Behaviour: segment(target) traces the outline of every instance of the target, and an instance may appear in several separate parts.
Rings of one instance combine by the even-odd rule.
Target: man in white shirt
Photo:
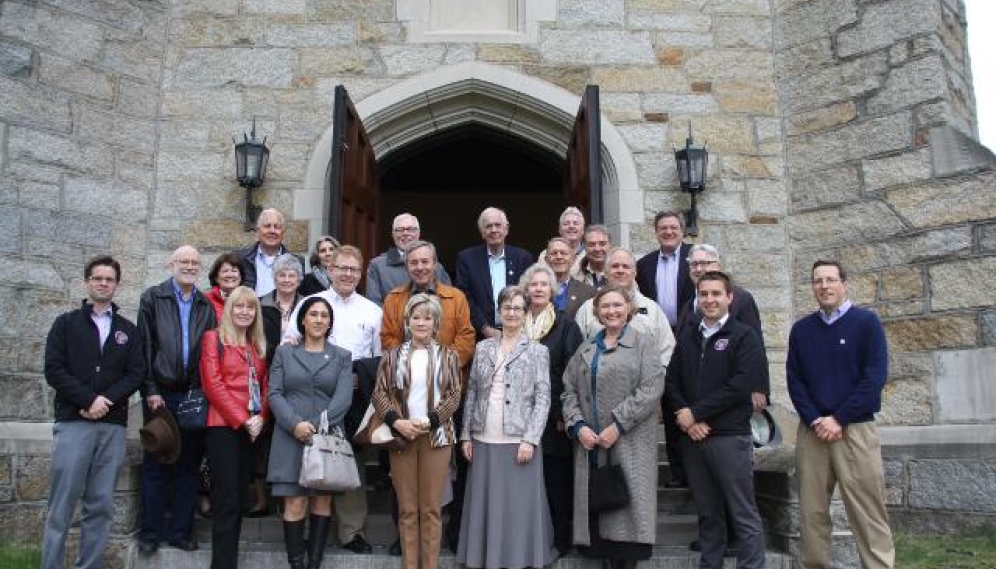
[[[629,324],[638,331],[654,338],[653,345],[660,346],[662,363],[666,367],[670,360],[675,344],[675,339],[667,319],[660,307],[652,300],[642,295],[635,284],[636,270],[636,261],[634,255],[628,249],[616,248],[611,250],[606,257],[606,277],[608,285],[620,286],[633,291],[634,301],[637,309]],[[593,300],[589,299],[579,309],[575,319],[585,337],[590,341],[603,327],[593,313]]]
[[[269,208],[262,211],[257,219],[256,230],[257,241],[252,245],[243,249],[239,253],[243,260],[243,279],[241,284],[253,289],[260,298],[275,289],[273,266],[278,256],[289,252],[283,243],[286,230],[286,226],[283,214],[278,210]],[[301,265],[303,273],[304,264],[302,259],[295,255]]]
[[[333,310],[332,332],[328,342],[351,351],[353,361],[381,355],[380,331],[382,319],[382,310],[378,305],[356,292],[360,279],[363,265],[362,254],[358,248],[350,245],[342,245],[334,251],[332,261],[332,288],[314,295],[321,297],[329,302]],[[334,495],[335,509],[338,520],[338,538],[343,547],[357,553],[369,553],[373,550],[364,537],[363,529],[368,511],[365,488],[362,483],[358,489]],[[292,326],[288,326],[283,340],[299,341],[300,333]],[[300,302],[290,317],[290,322],[296,322]],[[358,463],[358,469],[363,479],[364,467]],[[358,387],[354,373],[354,397]]]

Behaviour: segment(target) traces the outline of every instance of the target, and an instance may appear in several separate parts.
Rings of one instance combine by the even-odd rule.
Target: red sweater
[[[270,417],[266,397],[268,385],[267,369],[265,361],[253,347],[225,346],[220,361],[218,344],[219,340],[218,329],[205,331],[202,338],[200,370],[202,388],[209,403],[209,409],[207,423],[209,427],[227,426],[233,429],[239,429],[251,417],[248,410],[249,398],[248,376],[249,367],[244,355],[248,351],[254,363],[257,379],[259,383],[262,409],[261,414],[266,421]]]

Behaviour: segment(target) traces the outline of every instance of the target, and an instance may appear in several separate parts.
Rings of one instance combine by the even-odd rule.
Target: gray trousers
[[[722,567],[727,538],[727,524],[732,524],[738,543],[737,569],[761,569],[765,566],[764,529],[755,501],[753,482],[752,439],[750,435],[728,436],[710,436],[700,442],[694,442],[684,433],[681,440],[685,466],[690,488],[696,505],[699,523],[699,541],[701,548],[700,569],[718,569]]]
[[[74,566],[78,568],[97,569],[104,567],[104,555],[111,528],[114,509],[114,490],[117,478],[125,457],[125,430],[123,426],[86,420],[57,422],[53,427],[53,438],[50,471],[49,509],[44,532],[41,569],[63,569],[66,537],[72,521],[77,502],[81,502],[80,535],[80,548]]]

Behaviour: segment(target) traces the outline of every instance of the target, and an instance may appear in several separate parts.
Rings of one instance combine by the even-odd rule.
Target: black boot
[[[304,540],[305,524],[304,520],[297,521],[283,521],[285,544],[289,564],[291,569],[306,569],[306,552]]]
[[[310,524],[308,543],[308,569],[318,569],[321,567],[325,549],[326,541],[329,531],[331,516],[321,516],[312,514],[310,517]]]

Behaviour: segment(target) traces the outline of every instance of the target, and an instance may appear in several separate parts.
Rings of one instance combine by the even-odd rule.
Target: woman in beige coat
[[[568,432],[575,442],[574,540],[584,555],[609,560],[612,569],[633,569],[637,561],[650,558],[656,533],[657,498],[657,411],[664,386],[664,367],[661,362],[660,347],[628,325],[635,311],[632,292],[616,285],[601,290],[593,299],[594,313],[605,328],[589,342],[583,343],[569,363],[564,375],[563,413]],[[608,453],[614,463],[621,465],[631,497],[629,504],[622,509],[602,514],[589,513],[588,504],[590,459],[605,465]]]

